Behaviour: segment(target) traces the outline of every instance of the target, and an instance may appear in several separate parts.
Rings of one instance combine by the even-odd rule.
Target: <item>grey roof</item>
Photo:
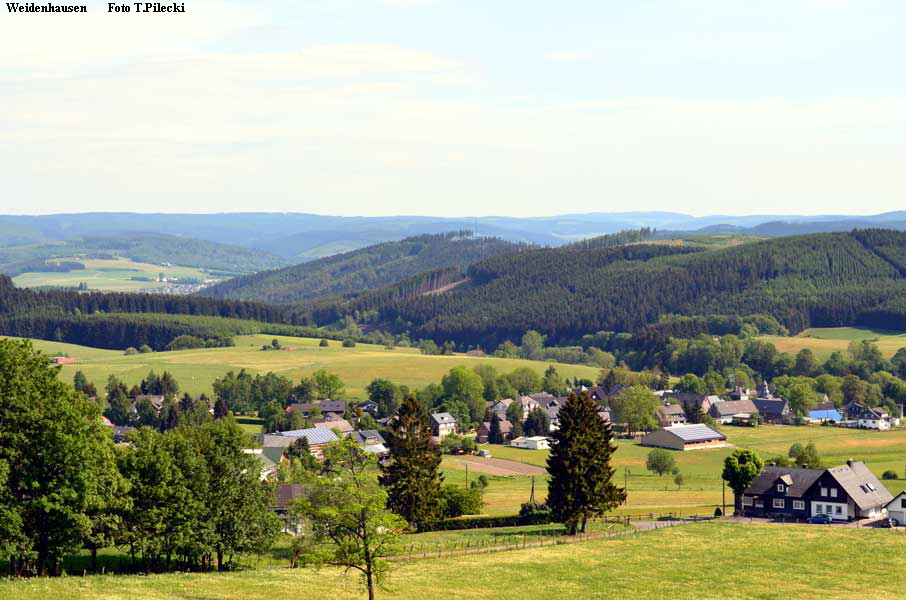
[[[377,430],[356,430],[347,433],[347,436],[352,438],[361,445],[366,444],[384,444],[387,442]]]
[[[431,414],[431,418],[437,425],[450,424],[456,424],[456,420],[451,414],[446,412],[436,413]]]
[[[275,503],[274,508],[278,510],[286,510],[291,502],[304,493],[304,484],[283,483],[277,485],[275,492]]]
[[[750,494],[762,494],[773,487],[777,479],[782,479],[787,486],[786,496],[793,497],[801,497],[825,471],[821,469],[813,469],[794,467],[767,466],[762,473],[755,478],[745,493]]]
[[[310,445],[321,445],[336,441],[339,439],[332,430],[323,428],[312,428],[280,432],[280,435],[289,438],[306,438]]]
[[[776,416],[783,416],[789,412],[788,410],[787,401],[781,399],[767,398],[758,398],[752,401],[760,414],[767,417]]]
[[[283,457],[286,448],[281,447],[271,446],[261,448],[261,455],[264,456],[276,464],[280,463]]]
[[[294,443],[295,439],[286,437],[278,434],[257,434],[255,437],[257,438],[263,448],[274,447],[285,448],[290,446]]]
[[[669,432],[685,442],[698,442],[716,440],[725,440],[727,437],[704,424],[690,424],[688,425],[679,425],[662,429],[664,431]]]
[[[312,403],[291,403],[288,408],[291,411],[298,411],[308,415],[315,407],[319,408],[322,414],[331,413],[346,413],[347,402],[342,400],[321,400],[323,401]]]
[[[751,414],[758,411],[754,403],[749,398],[736,401],[731,401],[719,402],[711,405],[709,413],[716,417],[725,417],[745,413]]]
[[[848,494],[859,508],[864,509],[885,504],[894,498],[891,494],[863,462],[849,462],[844,465],[827,469],[827,470]]]

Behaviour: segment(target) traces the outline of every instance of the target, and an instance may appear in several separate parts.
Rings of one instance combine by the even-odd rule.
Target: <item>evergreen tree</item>
[[[217,398],[214,407],[214,419],[221,419],[229,415],[229,410],[226,404],[222,398]]]
[[[614,469],[611,464],[611,456],[616,449],[610,424],[603,421],[597,414],[598,408],[586,391],[577,397],[572,393],[559,412],[560,428],[552,434],[553,440],[547,466],[549,476],[548,503],[556,519],[565,524],[570,533],[585,532],[588,519],[602,514],[625,502],[626,492],[614,484],[612,480]]]
[[[490,430],[488,440],[490,444],[504,444],[504,439],[500,425],[500,420],[496,414],[491,417],[490,424]]]
[[[423,412],[417,399],[411,394],[402,404],[387,436],[391,459],[389,463],[381,467],[380,484],[386,488],[388,493],[387,506],[397,514],[403,517],[417,531],[442,516],[442,475],[438,472],[442,457],[431,442],[432,428],[428,416]]]
[[[529,414],[523,425],[523,431],[525,436],[547,436],[550,431],[550,422],[548,416],[540,407],[535,407]]]

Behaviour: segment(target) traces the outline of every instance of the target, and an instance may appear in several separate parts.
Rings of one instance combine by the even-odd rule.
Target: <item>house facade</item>
[[[722,424],[733,423],[745,423],[752,419],[759,411],[752,400],[748,399],[712,403],[708,413],[715,421]]]
[[[784,424],[790,419],[791,413],[788,402],[782,399],[774,398],[757,398],[752,401],[764,422],[776,424]]]
[[[639,445],[664,448],[683,451],[722,447],[726,446],[726,437],[704,424],[685,424],[659,429],[642,436]]]
[[[438,438],[443,438],[455,432],[456,424],[457,424],[455,418],[449,413],[443,412],[441,413],[433,413],[431,416],[434,436]]]
[[[670,426],[685,424],[687,421],[686,413],[681,404],[677,403],[658,406],[656,410],[656,415],[658,422],[661,427],[672,427]]]
[[[542,436],[523,437],[514,438],[510,443],[511,447],[536,450],[550,449],[550,438]]]
[[[843,407],[842,412],[844,419],[843,424],[852,427],[885,431],[899,424],[899,419],[890,415],[885,409],[878,407],[872,408],[853,402]]]
[[[804,519],[821,514],[827,515],[838,521],[844,521],[881,516],[885,513],[886,506],[893,498],[889,492],[862,462],[847,461],[845,465],[824,469],[797,468],[769,466],[756,478],[745,492],[742,499],[742,511],[745,516]]]

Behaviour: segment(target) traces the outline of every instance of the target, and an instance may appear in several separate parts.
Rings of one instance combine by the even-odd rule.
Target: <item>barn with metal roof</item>
[[[658,447],[679,450],[690,450],[721,447],[726,446],[726,437],[704,424],[683,424],[659,429],[644,436],[641,440],[641,445]]]

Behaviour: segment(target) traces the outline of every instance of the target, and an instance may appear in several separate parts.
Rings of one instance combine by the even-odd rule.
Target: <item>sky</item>
[[[185,0],[186,14],[109,14],[106,2],[87,2],[88,14],[12,14],[0,5],[0,214],[34,214],[88,211],[186,212],[284,211],[342,215],[533,216],[567,213],[666,210],[695,214],[870,214],[906,208],[906,68],[906,2],[876,0],[562,0],[558,2],[527,0]]]

